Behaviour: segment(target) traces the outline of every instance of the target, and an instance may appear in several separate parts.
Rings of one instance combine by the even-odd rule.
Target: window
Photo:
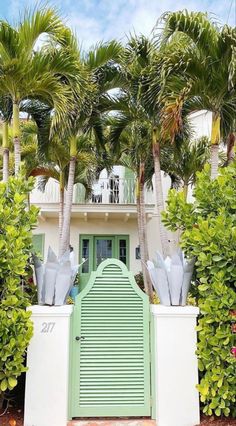
[[[85,262],[82,266],[82,273],[88,273],[89,271],[89,239],[83,239],[82,242],[82,261]]]
[[[121,260],[126,266],[127,264],[127,240],[125,239],[120,239],[119,242],[119,260]]]
[[[100,263],[104,260],[108,258],[112,258],[114,255],[113,242],[113,238],[103,238],[105,239],[99,238],[95,238],[96,243],[95,250],[96,250],[95,255],[96,260],[95,261],[95,266],[98,267]]]

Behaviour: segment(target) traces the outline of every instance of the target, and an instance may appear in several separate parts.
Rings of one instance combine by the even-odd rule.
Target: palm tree
[[[205,137],[199,138],[201,139],[193,140],[176,138],[175,144],[168,148],[168,153],[165,152],[166,148],[165,145],[162,150],[162,166],[167,174],[171,177],[172,182],[174,178],[174,188],[182,188],[186,199],[188,195],[188,189],[195,184],[197,173],[202,170],[209,159],[210,151],[209,153],[210,141]]]
[[[116,62],[120,54],[121,48],[120,44],[114,41],[105,44],[101,44],[91,51],[83,59],[84,69],[89,76],[89,80],[91,84],[91,89],[86,90],[82,106],[75,104],[71,110],[68,117],[68,125],[65,132],[70,148],[70,158],[68,180],[67,191],[64,214],[64,220],[62,233],[60,253],[62,254],[68,249],[69,245],[70,224],[74,182],[78,150],[78,142],[90,139],[95,141],[95,147],[99,153],[104,152],[104,147],[105,141],[101,122],[100,118],[102,114],[109,110],[110,104],[110,98],[109,91],[117,87],[119,80],[119,73],[116,64]]]
[[[65,165],[67,158],[69,162],[68,148],[63,145],[51,143],[51,147],[57,150],[57,161],[49,161],[45,164],[35,168],[30,172],[30,176],[39,176],[38,187],[41,191],[44,191],[49,180],[51,178],[58,182],[59,188],[59,220],[58,224],[59,230],[59,250],[61,245],[62,231],[64,220],[65,192],[67,188],[69,166],[68,168],[68,163]],[[77,156],[74,184],[80,183],[85,189],[85,199],[91,194],[92,188],[92,184],[95,179],[95,174],[96,166],[95,159],[91,153],[80,153]],[[61,255],[62,251],[58,253]]]
[[[0,115],[2,122],[2,138],[3,160],[3,182],[7,182],[9,174],[9,134],[8,130],[9,128],[9,124],[11,120],[12,112],[12,103],[10,98],[6,96],[2,96],[0,99]]]
[[[69,147],[66,141],[60,140],[56,135],[49,139],[49,134],[51,126],[50,109],[45,104],[30,102],[23,109],[31,114],[31,120],[23,124],[21,129],[22,135],[22,159],[24,160],[26,177],[32,176],[39,177],[38,187],[43,191],[50,178],[56,180],[59,184],[59,242],[61,241],[62,229],[64,218],[64,198],[67,185],[70,158],[69,151]],[[87,195],[91,190],[91,184],[95,177],[96,164],[96,160],[91,151],[91,142],[80,140],[79,153],[76,153],[78,161],[76,165],[75,176],[75,183],[80,183],[85,187]],[[86,146],[87,152],[83,151]]]
[[[161,219],[161,213],[164,209],[164,203],[162,185],[160,162],[160,131],[161,127],[160,118],[160,107],[159,103],[151,104],[146,97],[147,88],[149,83],[147,78],[152,61],[152,56],[156,54],[156,50],[154,45],[149,40],[143,36],[130,38],[122,56],[121,60],[123,75],[126,80],[123,91],[121,91],[117,99],[113,104],[113,109],[117,111],[117,117],[116,124],[111,133],[112,139],[115,143],[119,138],[123,130],[133,123],[137,126],[148,126],[150,139],[148,146],[153,156],[155,183],[156,213],[158,221],[158,230],[161,242],[161,250],[164,256],[168,255],[169,247],[167,233]]]
[[[236,38],[236,29],[225,24],[221,29],[205,13],[185,11],[166,13],[163,18],[164,26],[161,41],[165,48],[162,65],[162,81],[165,87],[166,113],[165,119],[173,118],[173,110],[178,117],[184,107],[189,113],[201,109],[206,109],[212,112],[211,151],[211,178],[217,177],[219,145],[222,139],[232,132],[236,106],[236,96],[235,87],[236,83],[235,60]],[[152,87],[153,89],[160,84],[158,75],[155,82],[154,76]],[[175,39],[175,50],[171,47]]]
[[[75,181],[76,167],[78,159],[78,154],[81,149],[81,141],[82,143],[82,149],[86,148],[86,139],[83,134],[79,134],[79,129],[77,134],[75,130],[75,132],[68,135],[69,153],[69,167],[67,185],[67,191],[64,209],[63,213],[62,228],[60,234],[61,235],[60,242],[59,253],[60,257],[69,247],[70,237],[70,230],[71,214],[73,199],[73,193]],[[89,164],[87,166],[89,169]]]
[[[136,123],[132,123],[124,129],[120,137],[120,141],[117,141],[114,153],[114,145],[113,148],[113,159],[114,163],[119,164],[128,168],[133,171],[136,177],[136,197],[137,211],[138,231],[140,250],[141,265],[144,281],[144,287],[146,293],[152,302],[153,294],[152,284],[147,269],[146,264],[149,259],[148,243],[147,238],[145,202],[145,184],[150,183],[154,171],[150,164],[152,164],[152,154],[150,149],[148,149],[148,143],[150,140],[149,126],[136,125]],[[116,127],[116,118],[113,118],[113,127]]]
[[[72,78],[75,85],[75,70],[79,68],[71,59],[66,48],[61,49],[57,48],[59,42],[63,46],[67,45],[68,31],[54,10],[50,8],[41,8],[32,12],[26,12],[23,20],[14,28],[9,24],[3,21],[0,22],[0,93],[5,96],[9,96],[13,104],[13,135],[15,158],[15,174],[18,174],[21,159],[20,148],[20,106],[22,101],[29,98],[37,98],[46,102],[55,109],[54,118],[55,120],[63,114],[68,101],[71,96],[71,90],[69,84],[63,84]],[[51,47],[46,50],[42,48],[36,50],[35,46],[42,34],[47,35],[57,47]]]

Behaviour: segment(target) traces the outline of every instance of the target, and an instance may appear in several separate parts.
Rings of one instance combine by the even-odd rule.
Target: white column
[[[194,426],[200,424],[199,405],[199,398],[196,386],[198,382],[198,370],[197,357],[195,353],[197,340],[196,331],[196,320],[199,310],[197,307],[188,306],[182,307],[169,307],[161,305],[151,305],[151,311],[154,318],[154,335],[155,341],[154,345],[155,363],[155,391],[156,413],[157,422],[158,426]]]
[[[25,409],[24,426],[66,426],[68,418],[68,389],[69,367],[69,351],[70,319],[73,309],[72,305],[59,306],[61,307],[33,306],[27,309],[33,312],[31,318],[34,324],[34,334],[28,349],[27,362],[28,370],[26,374]]]

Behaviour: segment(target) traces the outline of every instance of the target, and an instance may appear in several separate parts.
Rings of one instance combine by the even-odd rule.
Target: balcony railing
[[[94,183],[91,197],[87,200],[85,200],[85,190],[82,184],[76,184],[74,188],[73,203],[76,204],[136,204],[136,183],[134,178],[124,178],[112,177],[110,178],[103,178]],[[42,192],[37,189],[34,189],[31,194],[31,203],[39,204],[50,203],[59,203],[59,186],[56,181],[50,180],[46,187],[45,192]],[[154,197],[152,191],[145,190],[145,202],[148,204],[154,204]]]

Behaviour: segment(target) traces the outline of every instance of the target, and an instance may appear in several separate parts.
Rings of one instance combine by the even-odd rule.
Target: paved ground
[[[126,420],[118,419],[116,420],[75,420],[68,423],[68,426],[155,426],[156,424],[154,420],[144,419]]]

